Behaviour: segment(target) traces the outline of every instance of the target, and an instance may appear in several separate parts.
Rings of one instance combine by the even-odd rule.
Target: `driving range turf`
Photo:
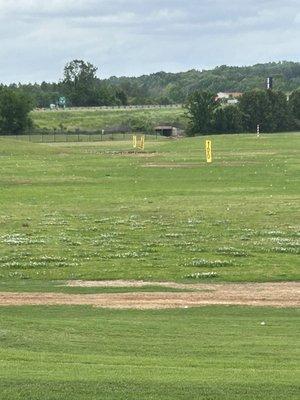
[[[116,292],[116,288],[60,288],[54,282],[75,279],[132,279],[150,281],[172,281],[193,283],[299,281],[299,136],[295,134],[277,134],[258,137],[253,135],[213,136],[214,162],[209,166],[205,161],[203,136],[194,139],[147,141],[145,152],[133,154],[130,142],[72,143],[47,145],[26,143],[7,139],[0,140],[0,263],[1,291],[59,291],[73,293]],[[96,309],[85,306],[35,307],[0,307],[0,393],[4,399],[299,399],[297,367],[297,336],[299,332],[298,309],[284,309],[212,306],[202,308],[148,311]],[[146,291],[164,291],[154,286]]]
[[[33,144],[3,139],[0,143],[0,182],[1,187],[0,210],[0,276],[2,281],[32,280],[97,279],[128,279],[194,281],[270,281],[293,280],[298,279],[299,236],[297,216],[299,188],[299,149],[300,137],[296,134],[267,135],[257,139],[255,135],[213,136],[214,163],[206,165],[203,138],[146,142],[146,152],[137,154],[131,153],[131,142],[110,142],[79,144]]]
[[[299,399],[296,346],[299,333],[299,316],[295,310],[285,309],[223,307],[210,307],[161,311],[123,311],[96,309],[88,307],[15,307],[1,309],[0,350],[0,382],[1,398],[6,400],[99,399],[206,399],[246,400],[271,399]]]

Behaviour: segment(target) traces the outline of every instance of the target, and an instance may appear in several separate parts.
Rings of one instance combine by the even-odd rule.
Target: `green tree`
[[[213,116],[214,110],[218,107],[219,103],[216,99],[216,95],[212,93],[204,91],[197,91],[190,95],[186,105],[187,111],[187,116],[189,120],[188,135],[193,136],[197,134],[206,134],[212,131],[213,125]]]
[[[240,100],[239,106],[244,116],[244,127],[246,131],[255,131],[258,124],[260,124],[263,131],[268,132],[272,132],[289,129],[290,116],[287,99],[286,95],[282,92],[269,90],[253,90],[244,93]]]
[[[75,106],[87,106],[98,105],[94,104],[97,98],[97,88],[96,88],[98,80],[97,75],[96,77],[97,68],[90,63],[82,60],[73,60],[65,66],[64,71],[64,76],[63,83],[67,96],[71,102]]]
[[[268,108],[267,94],[266,91],[260,90],[253,90],[244,93],[240,100],[239,106],[244,115],[244,120],[243,122],[245,130],[250,132],[255,131],[258,124],[266,123],[267,116],[270,112]]]
[[[289,98],[289,103],[290,109],[292,116],[298,120],[300,120],[300,89],[293,91]]]
[[[0,88],[0,132],[3,134],[19,134],[24,132],[32,126],[32,121],[29,114],[33,107],[33,103],[30,97],[27,95],[17,91],[5,88]]]
[[[291,115],[287,98],[286,94],[280,91],[267,90],[268,100],[270,106],[271,114],[269,124],[269,126],[265,128],[270,132],[282,131],[286,131],[290,129],[291,125]]]
[[[229,105],[222,107],[218,107],[214,112],[214,128],[216,132],[227,133],[237,133],[243,131],[243,115],[238,105]]]
[[[173,101],[171,101],[169,97],[165,96],[161,96],[155,99],[157,104],[162,105],[169,105],[173,103]]]
[[[116,98],[120,104],[120,105],[124,105],[124,106],[128,104],[128,99],[127,95],[124,90],[120,89],[116,89],[116,95],[115,93]]]

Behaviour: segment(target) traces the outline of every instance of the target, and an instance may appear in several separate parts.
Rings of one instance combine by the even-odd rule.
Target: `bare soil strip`
[[[138,287],[157,286],[179,289],[213,291],[222,289],[227,291],[230,290],[254,290],[258,291],[261,290],[272,291],[272,292],[280,290],[287,291],[298,291],[300,296],[300,282],[277,282],[255,283],[220,283],[214,284],[208,283],[182,283],[163,281],[154,281],[132,280],[114,280],[92,281],[72,280],[66,282],[66,285],[70,287]]]
[[[194,285],[170,283],[122,281],[94,282],[78,282],[69,282],[69,286],[101,286],[120,287],[121,282],[126,287],[151,285],[151,286],[159,284],[170,287],[195,289],[196,291],[192,293],[162,293],[158,292],[106,294],[75,294],[53,293],[0,293],[0,306],[46,305],[89,305],[97,307],[119,309],[162,309],[196,307],[210,305],[232,305],[255,306],[284,307],[300,307],[300,283],[295,282],[277,283],[245,284],[198,284]]]

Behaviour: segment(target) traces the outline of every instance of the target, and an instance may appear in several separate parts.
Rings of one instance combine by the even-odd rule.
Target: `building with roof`
[[[154,128],[156,134],[169,137],[173,136],[177,136],[182,133],[182,130],[172,125],[159,125]]]

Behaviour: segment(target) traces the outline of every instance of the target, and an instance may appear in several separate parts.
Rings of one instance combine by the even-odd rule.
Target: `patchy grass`
[[[161,109],[142,109],[138,110],[134,109],[128,110],[97,110],[93,109],[79,110],[42,111],[33,111],[31,114],[34,123],[36,127],[41,128],[53,129],[55,128],[59,131],[62,125],[67,130],[81,129],[80,130],[100,131],[108,127],[125,124],[131,119],[136,119],[149,121],[153,125],[161,123],[180,123],[186,126],[185,110],[182,108],[163,108]]]
[[[40,145],[0,139],[0,184],[1,188],[0,209],[0,279],[13,283],[30,280],[101,279],[126,279],[194,281],[195,277],[215,282],[228,281],[282,281],[299,279],[299,179],[299,149],[300,139],[297,134],[273,134],[256,139],[256,135],[212,136],[215,163],[207,166],[204,159],[204,137],[175,141],[147,142],[143,158],[131,152],[131,142],[107,142],[91,144]],[[158,168],[142,168],[148,163],[147,154],[151,154],[151,160]],[[192,164],[193,168],[173,168],[172,165]],[[170,167],[159,167],[166,164]]]
[[[177,291],[173,289],[152,286],[141,288],[90,288],[61,286],[64,279],[138,279],[158,281],[214,282],[283,281],[299,279],[299,136],[295,134],[265,135],[258,139],[253,135],[213,136],[214,164],[206,165],[204,158],[204,138],[147,142],[145,151],[139,155],[131,153],[131,142],[71,143],[43,145],[0,139],[0,291],[84,293],[109,293],[137,291]],[[66,307],[0,307],[0,397],[6,400],[155,399],[293,400],[299,398],[297,344],[299,333],[299,311],[295,309],[279,309],[235,307],[209,307],[160,311],[117,311],[70,306]],[[153,168],[148,168],[150,156]]]

